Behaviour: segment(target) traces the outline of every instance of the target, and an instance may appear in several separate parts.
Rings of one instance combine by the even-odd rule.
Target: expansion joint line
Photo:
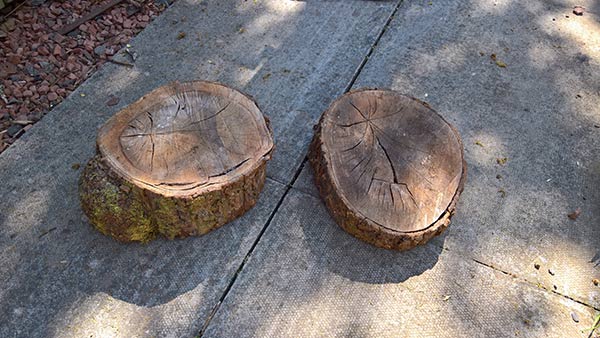
[[[307,156],[305,155],[302,162],[296,171],[290,183],[285,185],[286,187],[276,206],[269,216],[268,219],[239,266],[219,300],[210,313],[197,337],[198,338],[202,337],[209,325],[212,319],[231,290],[237,279],[260,240],[272,221],[290,190],[293,186],[307,162]],[[398,0],[391,13],[387,19],[367,53],[361,61],[348,84],[344,90],[344,94],[351,90],[361,72],[380,41],[382,37],[389,27],[399,8],[403,2],[403,0]]]

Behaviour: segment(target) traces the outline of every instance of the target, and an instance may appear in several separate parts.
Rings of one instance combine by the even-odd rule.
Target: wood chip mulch
[[[63,35],[58,32],[71,23],[101,6],[111,2],[111,0],[96,1],[92,0],[36,1],[21,3],[13,12],[0,17],[0,152],[2,152],[46,113],[60,102],[99,67],[129,42],[131,38],[148,25],[172,0],[124,1],[83,23],[73,30]]]

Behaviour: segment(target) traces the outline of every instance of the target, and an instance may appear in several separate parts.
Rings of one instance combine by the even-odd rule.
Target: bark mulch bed
[[[98,8],[116,0],[75,0],[53,1],[33,0],[22,3],[17,3],[12,11],[5,9],[0,17],[0,150],[2,152],[46,113],[60,102],[103,63],[109,61],[131,38],[145,27],[174,0],[123,1],[65,34],[59,33],[67,25]]]

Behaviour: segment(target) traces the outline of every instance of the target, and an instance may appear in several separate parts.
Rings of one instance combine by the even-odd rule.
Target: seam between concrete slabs
[[[207,318],[201,330],[197,336],[198,338],[202,337],[209,325],[212,319],[231,290],[245,266],[248,260],[256,248],[280,207],[302,171],[307,162],[306,154],[303,160],[297,169],[290,183],[286,184],[286,189],[261,230],[258,236],[242,261],[221,297]],[[374,41],[369,48],[367,52],[357,67],[343,93],[347,93],[351,89],[376,47],[392,21],[404,0],[398,0]],[[279,183],[281,182],[274,180]]]

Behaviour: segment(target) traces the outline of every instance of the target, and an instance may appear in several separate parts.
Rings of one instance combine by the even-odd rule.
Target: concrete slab
[[[146,336],[191,336],[198,333],[264,226],[285,188],[278,182],[289,182],[302,158],[312,125],[326,104],[345,88],[395,5],[389,2],[347,3],[337,2],[225,1],[199,1],[179,0],[131,43],[138,56],[134,68],[107,64],[0,156],[0,195],[2,199],[0,220],[0,336],[9,337],[110,335],[127,337]],[[80,170],[74,164],[83,165],[93,154],[96,129],[117,110],[154,88],[170,81],[200,79],[220,81],[253,95],[270,118],[276,135],[277,149],[269,171],[270,180],[258,206],[241,219],[201,238],[169,242],[160,240],[146,246],[118,244],[94,231],[83,217],[77,198],[77,180]],[[109,107],[105,104],[111,94],[121,98],[119,106]]]
[[[234,336],[259,337],[588,337],[579,330],[591,326],[593,310],[576,302],[536,287],[523,281],[430,244],[405,252],[395,252],[380,249],[356,240],[334,224],[321,200],[292,188],[220,308],[216,313],[203,337],[230,337]],[[579,318],[579,324],[572,321],[571,312]]]
[[[426,101],[458,128],[463,138],[468,169],[468,179],[453,221],[445,235],[435,241],[438,245],[517,276],[600,309],[600,287],[593,284],[594,277],[600,279],[600,137],[600,34],[598,3],[591,1],[488,1],[472,0],[405,1],[358,78],[355,87],[387,87],[407,93]],[[296,184],[305,192],[313,181],[305,169]],[[582,4],[590,11],[580,18],[571,13],[574,4]],[[576,221],[566,216],[578,208],[583,212]],[[508,159],[503,166],[496,161],[503,158]]]

